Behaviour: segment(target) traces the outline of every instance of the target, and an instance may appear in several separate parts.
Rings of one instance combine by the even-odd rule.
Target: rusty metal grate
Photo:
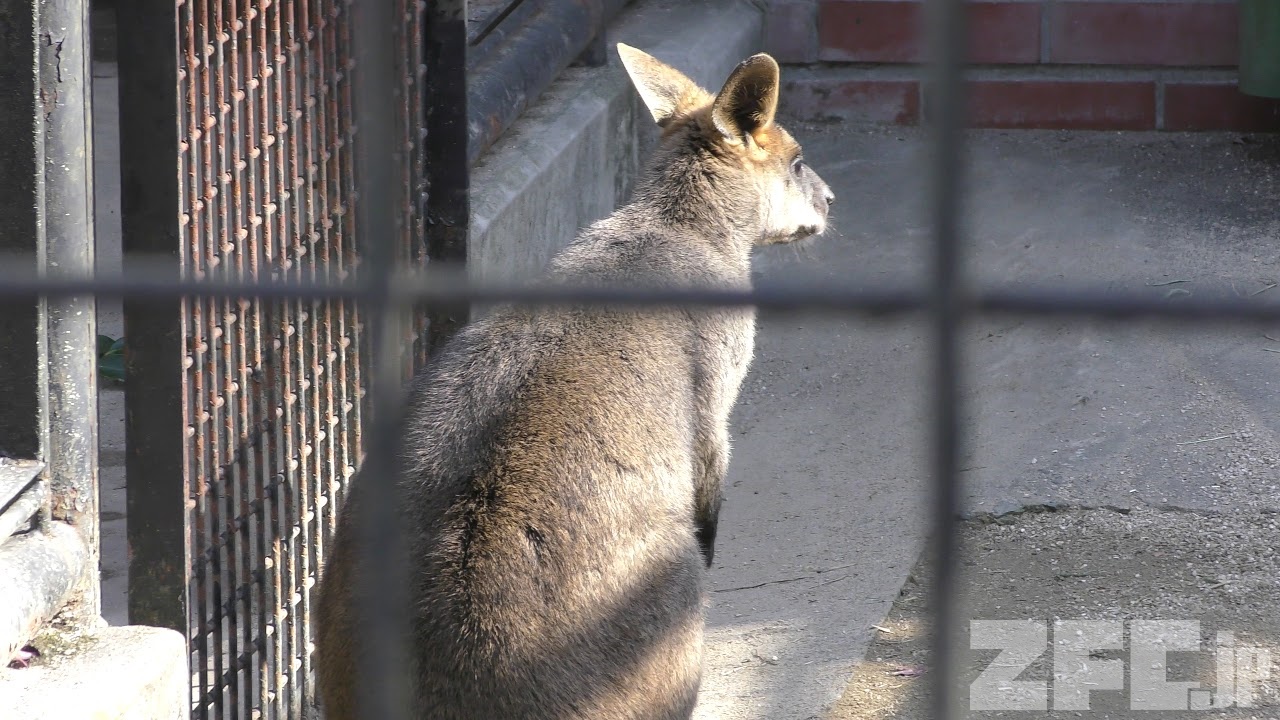
[[[367,413],[362,320],[354,302],[337,299],[241,300],[187,297],[182,303],[184,463],[188,484],[187,523],[191,560],[188,607],[193,702],[196,718],[297,717],[306,699],[311,676],[310,598],[348,478],[359,463],[362,415]],[[177,3],[181,265],[183,278],[253,281],[343,281],[356,272],[361,259],[355,241],[353,150],[359,136],[352,115],[350,0],[181,0]],[[397,220],[398,262],[410,267],[426,261],[422,238],[421,5],[411,0],[396,0],[401,30],[397,39],[400,182],[407,189]],[[420,312],[406,329],[407,369],[425,358],[425,315]]]

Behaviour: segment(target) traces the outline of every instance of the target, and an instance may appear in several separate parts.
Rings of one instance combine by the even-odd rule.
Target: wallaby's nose
[[[829,187],[824,189],[824,195],[826,202],[829,208],[834,202],[834,195]]]

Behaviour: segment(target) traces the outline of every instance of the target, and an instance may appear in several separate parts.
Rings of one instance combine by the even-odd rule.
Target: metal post
[[[184,454],[186,445],[181,362],[186,355],[181,319],[181,301],[177,297],[147,298],[132,296],[123,301],[126,348],[126,464],[129,566],[129,622],[165,627],[187,633],[187,587],[191,563],[186,521],[188,485]],[[118,25],[129,30],[129,38],[118,47],[122,191],[121,212],[125,269],[133,258],[145,257],[165,269],[162,275],[177,281],[180,275],[178,139],[178,60],[175,4],[165,0],[134,0],[118,6]]]
[[[956,615],[956,568],[959,555],[957,512],[959,493],[958,457],[960,444],[959,407],[960,358],[957,330],[964,318],[959,227],[963,129],[965,121],[963,70],[966,52],[965,0],[933,0],[927,10],[929,46],[932,52],[932,92],[936,101],[931,138],[933,165],[929,184],[934,230],[934,252],[929,303],[934,340],[932,396],[933,406],[933,544],[935,568],[935,584],[932,601],[934,618],[932,708],[931,718],[945,720],[954,716],[953,643]]]
[[[37,181],[39,219],[38,239],[44,273],[92,274],[95,264],[91,82],[92,78],[89,33],[89,4],[87,0],[42,0],[38,6],[38,100],[42,143],[36,145],[44,165]],[[44,302],[47,381],[45,412],[48,474],[51,481],[51,515],[54,520],[65,521],[78,529],[88,548],[87,575],[77,610],[88,616],[100,615],[97,398],[96,301],[92,295],[48,299]]]
[[[427,193],[426,206],[426,238],[430,262],[462,266],[467,262],[470,213],[467,105],[467,0],[441,0],[427,4],[423,24],[423,49],[427,70],[423,95],[425,125],[427,129],[425,169]],[[448,306],[433,306],[429,311],[428,347],[433,352],[466,321],[469,310],[465,303],[455,303]]]
[[[368,651],[359,654],[361,696],[357,699],[361,717],[393,719],[408,718],[409,686],[405,675],[409,628],[398,495],[401,362],[399,308],[391,301],[390,290],[396,256],[394,220],[398,208],[395,157],[396,120],[394,43],[385,42],[395,23],[394,4],[380,0],[368,0],[355,4],[353,42],[355,62],[354,112],[356,121],[356,238],[364,258],[361,281],[370,293],[360,309],[371,329],[373,427],[364,436],[369,439],[358,482],[364,483],[357,547],[365,554],[361,564],[367,575],[357,591],[360,637]]]

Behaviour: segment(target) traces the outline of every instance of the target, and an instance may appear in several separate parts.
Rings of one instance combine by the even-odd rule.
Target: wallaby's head
[[[662,131],[658,161],[664,168],[664,180],[677,182],[674,191],[697,194],[681,200],[716,204],[716,210],[748,229],[758,243],[788,242],[823,233],[826,227],[829,207],[835,198],[827,185],[804,161],[800,144],[775,121],[779,94],[780,68],[771,56],[761,53],[746,59],[734,69],[718,94],[712,95],[677,70],[638,49],[618,43],[620,57],[636,89]]]

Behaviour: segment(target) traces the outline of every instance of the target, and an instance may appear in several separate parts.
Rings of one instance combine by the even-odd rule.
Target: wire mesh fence
[[[344,489],[358,462],[368,401],[364,368],[368,350],[361,312],[351,299],[296,296],[288,299],[183,297],[180,309],[183,472],[188,489],[185,520],[190,557],[187,607],[194,703],[198,717],[296,717],[309,691],[311,594]],[[334,0],[255,2],[189,0],[177,4],[179,278],[230,278],[250,283],[284,280],[339,281],[357,274],[363,253],[357,245],[355,195],[356,131],[353,79],[362,70],[352,51],[351,3]],[[384,23],[394,63],[376,80],[394,100],[393,184],[406,189],[390,223],[397,266],[411,267],[425,259],[422,235],[422,7],[408,0],[397,0],[389,10],[397,21]],[[425,355],[424,313],[401,336],[408,368]]]
[[[182,353],[167,359],[179,380],[176,411],[181,415],[181,508],[182,541],[190,561],[181,568],[196,717],[299,717],[311,684],[310,596],[347,482],[361,462],[385,463],[396,456],[393,404],[406,374],[425,364],[451,319],[434,308],[493,302],[746,305],[799,312],[857,313],[886,320],[923,312],[932,319],[933,486],[934,600],[934,718],[954,717],[950,662],[957,560],[960,355],[957,328],[982,313],[1210,322],[1280,320],[1280,306],[1248,298],[1202,296],[1174,303],[1155,295],[1119,295],[1083,288],[1055,290],[971,289],[964,282],[959,216],[962,174],[964,17],[962,0],[931,0],[929,10],[934,96],[931,116],[934,265],[928,290],[767,285],[745,292],[546,288],[474,285],[464,275],[428,271],[431,258],[465,259],[466,104],[441,102],[458,90],[432,73],[456,79],[466,66],[466,2],[355,3],[343,0],[179,0],[173,46],[158,41],[155,53],[176,52],[176,96],[176,265],[130,259],[122,277],[32,276],[0,268],[0,298],[19,299],[97,294],[173,304]],[[372,655],[367,694],[371,717],[402,718],[396,647],[405,636],[394,551],[371,557],[366,618],[369,641],[389,650]],[[373,485],[365,508],[373,519],[395,515],[392,489]],[[398,539],[385,534],[372,538],[380,550]]]
[[[187,344],[183,381],[186,472],[194,499],[188,512],[192,566],[189,636],[197,713],[204,717],[244,717],[261,708],[289,707],[309,672],[309,654],[303,650],[313,568],[323,561],[323,524],[342,480],[351,473],[360,437],[359,315],[346,303],[232,301],[193,297],[182,302],[182,336]],[[237,8],[229,2],[183,2],[178,20],[181,52],[180,176],[182,199],[182,273],[186,276],[342,276],[354,264],[350,204],[351,126],[349,104],[350,47],[340,6],[324,3]]]

